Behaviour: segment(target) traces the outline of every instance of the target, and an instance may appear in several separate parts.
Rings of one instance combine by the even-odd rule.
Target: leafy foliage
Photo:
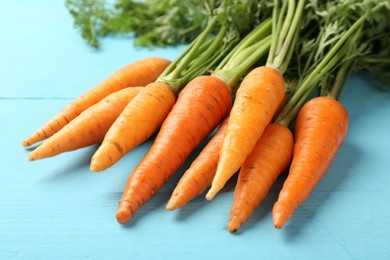
[[[119,35],[134,36],[134,41],[136,46],[145,46],[149,47],[174,45],[192,42],[205,27],[209,16],[218,16],[220,23],[228,25],[233,32],[241,37],[247,33],[259,23],[261,17],[267,17],[271,14],[265,11],[270,10],[271,0],[188,0],[184,1],[178,0],[148,0],[144,1],[124,0],[119,0],[115,3],[111,3],[105,0],[66,0],[66,6],[74,19],[74,25],[76,29],[80,31],[82,37],[91,45],[95,47],[99,46],[99,37],[104,37],[108,35]]]

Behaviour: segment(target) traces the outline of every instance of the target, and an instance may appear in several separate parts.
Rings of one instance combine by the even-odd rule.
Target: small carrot
[[[262,201],[277,178],[288,166],[291,160],[293,151],[293,136],[289,128],[280,124],[269,124],[251,153],[247,158],[242,166],[238,176],[237,184],[234,193],[234,199],[230,213],[230,220],[228,226],[229,232],[235,232],[247,221],[255,209]]]
[[[63,127],[80,114],[84,110],[98,102],[105,97],[110,94],[124,88],[138,86],[144,86],[155,81],[160,74],[167,68],[170,62],[165,59],[157,57],[151,57],[134,62],[120,69],[105,80],[74,100],[66,106],[57,114],[46,123],[42,127],[25,139],[23,140],[22,145],[26,147],[30,146],[51,136]]]
[[[129,151],[148,139],[160,126],[176,101],[176,93],[170,86],[164,83],[157,82],[150,84],[129,103],[127,105],[115,121],[107,132],[102,143],[91,159],[90,169],[95,172],[102,171],[113,165]]]
[[[122,224],[128,222],[138,209],[152,197],[171,177],[175,172],[184,162],[189,155],[199,144],[227,115],[231,106],[232,102],[231,94],[227,85],[221,80],[212,76],[199,76],[189,82],[180,94],[176,103],[165,120],[151,148],[140,163],[131,174],[128,180],[119,204],[119,208],[116,215],[117,221]]]
[[[202,193],[210,186],[216,170],[219,156],[219,151],[221,147],[223,139],[225,135],[228,119],[225,119],[216,132],[201,152],[192,163],[187,171],[183,175],[173,192],[170,199],[167,204],[166,209],[171,210],[183,207],[186,203]]]
[[[211,200],[224,185],[233,174],[238,171],[242,164],[253,149],[257,141],[263,133],[264,130],[271,121],[275,113],[281,104],[284,98],[284,80],[282,74],[277,70],[271,67],[263,66],[253,70],[246,76],[238,89],[233,107],[231,111],[225,136],[221,149],[217,170],[210,189],[206,195],[206,199]]]
[[[278,200],[275,204],[272,211],[274,226],[279,229],[290,219],[296,209],[305,201],[327,171],[332,162],[335,157],[338,150],[346,137],[348,126],[348,115],[347,111],[341,103],[334,99],[326,97],[317,97],[307,102],[302,108],[298,114],[295,126],[295,140],[294,153],[288,176],[280,192]]]
[[[93,105],[85,110],[77,117],[66,125],[56,133],[45,141],[28,155],[30,161],[51,157],[61,153],[71,151],[101,142],[109,128],[124,108],[136,95],[142,91],[143,87],[129,87],[110,94],[94,105]]]

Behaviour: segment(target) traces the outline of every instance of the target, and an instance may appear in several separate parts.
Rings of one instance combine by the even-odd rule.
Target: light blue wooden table
[[[101,50],[93,50],[84,43],[72,28],[72,21],[62,1],[36,0],[2,2],[0,20],[0,84],[1,88],[0,101],[1,130],[0,189],[0,259],[183,259],[320,259],[390,259],[390,91],[384,93],[377,90],[378,83],[365,75],[354,75],[348,82],[342,100],[350,114],[350,130],[347,138],[330,170],[308,200],[282,230],[273,229],[270,212],[282,183],[280,179],[249,222],[237,234],[229,234],[226,228],[233,192],[234,182],[230,182],[227,188],[210,203],[199,197],[181,210],[170,212],[164,208],[173,188],[184,168],[149,202],[139,211],[129,225],[121,226],[115,221],[115,211],[129,173],[141,159],[150,145],[150,141],[131,152],[115,166],[102,173],[90,173],[88,161],[97,147],[91,147],[45,160],[29,163],[27,159],[28,151],[20,146],[21,141],[67,103],[127,63],[153,55],[173,59],[184,47],[153,50],[135,49],[129,39],[103,39]]]

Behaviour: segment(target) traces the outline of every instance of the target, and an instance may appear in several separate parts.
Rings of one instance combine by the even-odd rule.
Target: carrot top
[[[236,85],[242,76],[257,62],[268,53],[268,59],[266,65],[275,68],[282,73],[286,70],[294,49],[300,27],[305,0],[300,0],[296,6],[296,1],[292,0],[288,1],[284,1],[280,9],[278,0],[274,0],[272,19],[268,18],[263,18],[263,22],[261,23],[238,44],[222,61],[217,67],[213,73],[213,75],[220,78],[231,87]]]
[[[232,3],[229,1],[205,1],[206,8],[210,14],[207,24],[204,29],[198,36],[178,58],[174,61],[168,67],[160,76],[157,81],[166,83],[177,93],[192,79],[198,76],[207,74],[214,70],[213,75],[218,75],[216,67],[220,67],[229,60],[224,56],[233,57],[227,65],[230,69],[227,75],[221,76],[222,80],[230,86],[235,86],[238,81],[242,76],[269,48],[269,40],[266,36],[270,36],[271,21],[267,20],[259,24],[256,29],[247,36],[242,33],[252,27],[253,20],[247,17],[253,18],[253,10],[244,5],[245,8],[232,8]],[[260,20],[268,16],[267,7],[258,8],[259,14],[257,15]],[[243,40],[240,39],[245,36]]]
[[[367,30],[364,26],[366,22],[375,23],[379,26],[385,23],[389,24],[386,19],[378,20],[372,19],[373,15],[380,14],[381,10],[386,10],[384,4],[370,1],[364,2],[365,8],[357,8],[362,5],[361,1],[351,1],[347,3],[341,3],[336,7],[339,8],[338,13],[334,9],[327,10],[328,5],[318,6],[311,6],[313,12],[322,12],[323,16],[313,16],[318,27],[314,30],[307,30],[306,35],[298,40],[296,57],[293,62],[296,62],[294,68],[299,77],[291,78],[290,85],[294,90],[292,96],[277,117],[275,121],[280,124],[288,126],[294,118],[296,114],[306,101],[313,93],[316,88],[320,86],[320,95],[330,97],[334,99],[339,99],[343,88],[351,72],[356,71],[358,60],[372,52],[372,47],[366,39],[368,35],[372,36],[373,30]],[[378,32],[374,37],[378,37],[382,34]],[[308,26],[313,26],[307,20],[306,22]],[[372,24],[369,28],[376,28]]]
[[[176,45],[191,42],[199,35],[206,25],[208,17],[212,13],[223,14],[228,21],[234,23],[239,26],[240,38],[244,36],[259,23],[259,13],[271,12],[273,6],[269,4],[273,0],[241,0],[237,1],[225,0],[192,0],[188,1],[178,0],[145,0],[141,1],[133,0],[124,0],[112,1],[102,0],[98,1],[90,0],[66,0],[65,4],[73,18],[74,26],[88,44],[94,47],[99,47],[99,38],[115,35],[128,35],[135,36],[133,43],[137,46],[144,46],[148,47]]]
[[[272,20],[267,19],[260,24],[250,33],[221,61],[212,74],[212,75],[221,79],[231,88],[235,87],[238,82],[245,73],[268,52],[271,41],[271,30]]]

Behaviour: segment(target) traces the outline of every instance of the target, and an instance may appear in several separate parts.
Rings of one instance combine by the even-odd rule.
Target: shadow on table
[[[88,174],[92,173],[89,170],[90,160],[95,152],[98,146],[94,145],[89,147],[83,148],[79,150],[57,155],[59,157],[64,157],[68,156],[68,158],[58,160],[58,162],[62,162],[57,164],[54,162],[58,159],[56,157],[45,159],[43,160],[50,160],[50,165],[52,165],[52,171],[48,176],[42,180],[45,182],[55,182],[74,177],[75,178],[79,178],[81,174],[87,173]]]

